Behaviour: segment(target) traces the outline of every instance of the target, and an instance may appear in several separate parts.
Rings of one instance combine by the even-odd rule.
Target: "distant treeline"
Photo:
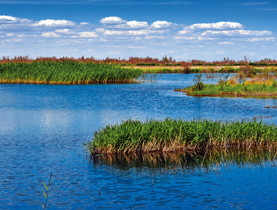
[[[84,63],[90,63],[90,62],[102,64],[117,64],[123,66],[130,66],[128,65],[136,66],[134,65],[141,66],[198,66],[202,65],[209,66],[239,66],[243,65],[262,66],[277,66],[277,60],[273,59],[266,58],[259,61],[252,61],[246,57],[241,60],[235,60],[227,58],[223,58],[223,60],[219,61],[213,61],[209,62],[203,60],[195,59],[184,61],[177,61],[171,57],[164,56],[162,59],[157,58],[145,57],[146,58],[140,57],[129,57],[128,59],[114,58],[97,59],[93,57],[86,58],[83,56],[79,58],[67,57],[63,57],[59,58],[55,57],[38,57],[34,59],[27,56],[19,56],[14,58],[4,57],[0,58],[0,63],[10,63],[12,62],[17,63],[26,62],[30,63],[36,61],[50,61],[55,62],[72,61]]]

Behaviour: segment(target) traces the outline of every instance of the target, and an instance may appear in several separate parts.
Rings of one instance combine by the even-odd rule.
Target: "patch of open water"
[[[123,167],[117,164],[99,164],[89,160],[81,145],[91,139],[95,131],[108,124],[113,124],[128,119],[163,119],[167,117],[189,119],[199,118],[217,120],[250,120],[256,117],[263,118],[264,122],[277,124],[276,109],[265,109],[266,106],[276,106],[276,99],[269,99],[198,97],[190,97],[180,92],[173,92],[175,88],[183,87],[193,84],[193,74],[184,75],[180,74],[161,74],[157,81],[136,84],[106,85],[48,85],[0,84],[0,209],[41,209],[39,202],[44,200],[41,181],[48,181],[51,172],[53,173],[52,184],[48,201],[49,209],[165,209],[172,208],[181,209],[185,208],[208,209],[221,208],[254,209],[276,208],[277,190],[274,162],[268,160],[263,164],[252,164],[246,167],[242,167],[238,164],[220,168],[219,173],[210,172],[198,165],[176,173],[156,173],[161,167],[152,168],[146,165],[128,166]],[[210,79],[209,82],[214,82],[218,79]]]

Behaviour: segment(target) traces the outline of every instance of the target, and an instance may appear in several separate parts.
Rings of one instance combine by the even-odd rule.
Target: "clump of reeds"
[[[145,122],[130,120],[125,121],[120,124],[113,125],[109,125],[99,131],[95,132],[93,140],[87,144],[87,146],[92,155],[99,154],[119,154],[138,153],[161,152],[167,152],[204,150],[208,147],[221,148],[227,148],[233,146],[242,147],[275,147],[277,142],[277,126],[265,124],[261,122],[254,121],[244,122],[226,122],[203,120],[190,120],[192,121],[169,119],[169,118],[162,121],[154,120],[149,120]]]
[[[204,84],[200,89],[196,83],[192,86],[183,89],[181,90],[189,95],[194,96],[242,96],[240,97],[248,96],[252,96],[256,97],[260,96],[267,97],[277,97],[277,75],[273,74],[268,71],[263,71],[263,73],[257,74],[253,69],[253,67],[245,67],[235,76],[229,79],[228,78],[229,75],[223,78],[220,78],[217,84]]]
[[[246,66],[241,66],[240,68],[240,72],[244,75],[246,76],[244,77],[252,77],[256,75],[257,73],[254,67],[253,67],[249,65],[244,65]]]
[[[106,64],[84,63],[77,62],[73,61],[63,61],[59,62],[45,61],[38,61],[29,63],[25,62],[17,63],[6,63],[0,64],[0,83],[25,83],[48,84],[79,84],[102,83],[128,83],[139,77],[142,73],[142,71],[138,69],[134,69],[122,68],[118,66],[114,65]]]

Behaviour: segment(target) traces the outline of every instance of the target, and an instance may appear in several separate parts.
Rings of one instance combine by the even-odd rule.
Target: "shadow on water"
[[[277,150],[254,149],[254,150],[249,149],[245,149],[217,150],[214,149],[206,152],[196,153],[158,153],[123,155],[113,155],[107,156],[103,155],[95,156],[91,157],[90,160],[95,167],[102,166],[107,166],[123,170],[128,170],[131,168],[142,168],[149,169],[158,171],[162,169],[171,170],[173,171],[179,169],[190,169],[195,168],[204,169],[208,171],[212,169],[214,171],[218,170],[224,167],[237,166],[235,167],[252,166],[267,166],[276,167],[276,160]]]

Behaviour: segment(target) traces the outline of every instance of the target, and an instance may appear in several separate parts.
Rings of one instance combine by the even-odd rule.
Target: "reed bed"
[[[241,68],[240,67],[228,66],[223,67],[221,66],[210,67],[208,66],[132,66],[133,68],[140,69],[145,73],[237,73],[239,72]],[[277,68],[269,67],[271,68],[266,67],[258,68],[254,68],[253,66],[253,70],[257,73],[266,71],[275,72],[277,71]],[[132,67],[130,66],[122,66],[120,67],[127,68]]]
[[[157,68],[142,68],[143,73],[187,73],[184,69],[180,68],[167,68],[169,67],[165,68],[159,68],[155,67]]]
[[[189,95],[194,96],[235,96],[246,97],[250,96],[265,97],[277,97],[277,75],[270,75],[267,71],[262,74],[255,75],[249,74],[248,76],[252,78],[246,78],[246,74],[239,72],[239,74],[232,78],[228,80],[224,80],[221,78],[217,84],[205,84],[200,81],[196,82],[195,85],[182,89],[177,89],[174,91],[180,91],[185,92]],[[199,84],[202,84],[201,89],[199,85]]]
[[[162,121],[154,120],[149,120],[145,122],[130,120],[125,121],[120,124],[113,125],[109,125],[95,133],[94,138],[91,142],[88,142],[87,147],[92,155],[103,154],[121,154],[140,153],[163,152],[192,151],[202,151],[209,147],[218,148],[228,148],[234,146],[241,148],[245,147],[249,148],[256,147],[276,147],[277,137],[277,127],[274,125],[270,125],[255,121],[243,122],[226,122],[203,120],[196,120],[186,121],[181,119],[177,120],[168,118]]]
[[[86,63],[82,63],[73,61],[63,61],[59,62],[45,61],[35,61],[30,63],[24,62],[12,63],[14,62],[0,64],[0,83],[24,83],[47,84],[80,84],[103,83],[128,83],[132,82],[136,79],[142,75],[142,71],[138,69],[122,68],[118,66],[114,65],[104,64]]]

